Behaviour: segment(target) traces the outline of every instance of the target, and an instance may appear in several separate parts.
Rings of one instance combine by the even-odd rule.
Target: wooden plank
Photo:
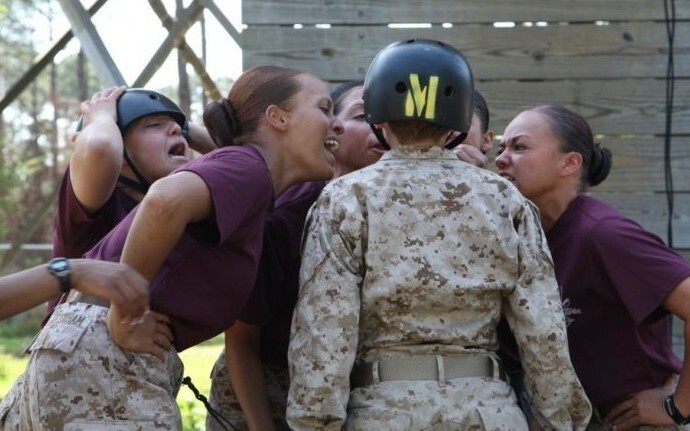
[[[614,135],[663,135],[665,128],[665,81],[650,79],[621,79],[617,80],[570,80],[537,82],[515,81],[502,81],[478,82],[477,87],[485,97],[491,110],[492,118],[492,130],[501,134],[506,125],[518,112],[531,105],[547,102],[562,104],[574,110],[587,119],[595,134]],[[675,97],[673,123],[673,133],[678,134],[690,134],[690,80],[677,80],[675,84]]]
[[[243,0],[242,5],[243,21],[250,26],[260,24],[314,24],[318,23],[347,24],[354,23],[361,24],[426,22],[435,23],[449,22],[458,23],[482,23],[500,21],[516,21],[581,22],[601,20],[617,21],[630,20],[650,21],[664,19],[664,2],[645,0],[564,0],[414,0],[403,1],[395,0],[345,0],[341,1],[327,0]],[[676,19],[690,19],[690,2],[679,0],[676,4]]]
[[[243,61],[246,68],[264,64],[277,64],[311,72],[329,81],[344,81],[363,77],[370,62],[378,51],[390,43],[406,38],[425,38],[445,41],[459,49],[466,57],[472,66],[475,77],[485,80],[504,79],[563,79],[657,77],[666,77],[668,45],[665,24],[660,22],[614,23],[603,27],[595,24],[504,29],[477,25],[462,25],[449,28],[435,27],[423,29],[393,29],[383,26],[336,27],[331,29],[279,27],[250,27],[242,33]],[[690,76],[690,24],[686,23],[676,27],[674,58],[676,77]]]
[[[597,193],[592,189],[592,194],[617,208],[626,215],[636,221],[646,229],[654,233],[668,244],[667,231],[667,209],[666,196],[662,194],[648,193]],[[676,194],[674,200],[673,243],[674,248],[690,249],[690,194]]]

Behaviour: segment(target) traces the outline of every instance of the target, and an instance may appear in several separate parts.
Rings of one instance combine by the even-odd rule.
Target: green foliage
[[[201,403],[188,400],[178,400],[178,406],[181,412],[183,429],[185,431],[205,430],[205,423],[206,411]]]
[[[17,377],[24,371],[28,358],[23,352],[33,338],[33,331],[30,335],[22,336],[15,335],[14,331],[24,332],[30,329],[16,322],[8,326],[8,321],[2,321],[0,325],[0,401],[4,397]],[[223,337],[220,336],[187,350],[180,355],[184,363],[185,369],[185,375],[191,376],[193,382],[204,395],[208,396],[210,385],[210,371],[223,346]],[[188,387],[182,387],[177,398],[177,403],[181,413],[184,431],[196,431],[205,429],[206,410],[201,402],[195,399]]]
[[[21,354],[23,348],[19,346],[25,337],[32,338],[40,329],[40,325],[43,319],[45,312],[45,306],[40,306],[5,320],[0,325],[0,338],[4,339],[0,348],[0,352],[11,354]]]

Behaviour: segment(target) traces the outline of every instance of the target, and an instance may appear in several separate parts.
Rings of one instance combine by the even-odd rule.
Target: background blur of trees
[[[79,104],[102,87],[84,56],[80,53],[69,56],[58,56],[0,115],[0,244],[10,244],[9,250],[0,250],[0,275],[43,261],[48,256],[40,255],[32,259],[17,255],[20,245],[28,243],[46,244],[51,242],[52,219],[56,193],[68,160],[71,148],[68,137],[73,131],[79,115]],[[28,69],[39,54],[36,47],[37,26],[43,26],[42,31],[49,30],[51,39],[61,36],[52,34],[51,19],[62,11],[57,0],[0,0],[0,95],[4,94]],[[194,121],[200,121],[204,93],[196,76],[187,76],[184,60],[180,60],[180,84],[165,88],[155,88],[181,103]],[[219,87],[227,91],[230,83],[221,81]]]

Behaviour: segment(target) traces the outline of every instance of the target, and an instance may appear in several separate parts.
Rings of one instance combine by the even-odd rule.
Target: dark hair
[[[340,112],[342,105],[342,100],[346,93],[355,88],[364,86],[364,80],[357,80],[343,83],[338,86],[330,93],[330,97],[333,103],[333,110],[335,116]]]
[[[203,115],[203,121],[216,145],[220,147],[231,145],[241,145],[251,141],[268,106],[275,105],[285,110],[290,110],[289,101],[301,88],[301,84],[295,77],[305,72],[287,68],[272,66],[259,66],[248,70],[241,75],[233,85],[227,97],[219,101],[210,102],[205,108]]]
[[[593,134],[586,120],[578,114],[560,105],[547,104],[536,106],[532,110],[544,115],[548,122],[551,130],[561,143],[561,149],[565,152],[577,152],[581,154],[583,159],[582,166],[581,189],[585,189],[589,186],[595,186],[601,183],[609,174],[612,166],[612,153],[606,147],[601,147],[599,143],[594,143]]]
[[[486,101],[480,92],[475,89],[473,93],[473,105],[474,113],[476,113],[480,120],[481,130],[482,134],[487,132],[489,128],[489,124],[490,116],[488,106]]]

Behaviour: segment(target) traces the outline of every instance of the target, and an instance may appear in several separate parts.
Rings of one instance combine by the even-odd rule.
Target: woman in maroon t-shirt
[[[626,429],[642,425],[657,425],[652,429],[677,429],[674,424],[690,423],[690,364],[679,360],[672,351],[670,340],[670,312],[685,321],[685,344],[690,347],[690,307],[690,264],[659,239],[609,205],[585,193],[589,186],[596,186],[608,176],[613,161],[610,151],[595,144],[588,124],[581,116],[561,106],[543,105],[520,113],[507,125],[495,162],[500,175],[512,181],[519,190],[539,207],[542,223],[553,258],[556,276],[561,290],[571,358],[576,372],[594,407],[594,414],[588,430]]]
[[[289,380],[287,365],[287,351],[292,311],[297,298],[301,235],[308,210],[317,197],[322,187],[304,185],[278,198],[275,209],[266,220],[264,246],[258,282],[250,301],[238,321],[226,333],[226,351],[221,354],[212,371],[211,405],[239,429],[288,430],[285,413]],[[364,82],[354,81],[339,86],[331,94],[334,113],[342,122],[344,131],[334,152],[335,158],[334,177],[342,176],[376,162],[385,151],[365,120],[362,96]],[[224,425],[211,416],[207,416],[206,426],[209,431],[221,431]]]
[[[330,179],[334,160],[331,152],[343,127],[333,115],[327,85],[313,75],[279,67],[263,66],[246,71],[234,84],[227,98],[206,108],[203,119],[214,141],[222,147],[201,157],[153,184],[141,204],[97,245],[87,256],[104,260],[122,260],[151,281],[151,309],[169,316],[170,329],[150,318],[133,328],[120,322],[118,306],[111,304],[109,309],[94,303],[91,298],[76,295],[59,307],[33,347],[26,374],[27,382],[20,404],[23,417],[47,429],[62,429],[73,425],[85,428],[97,426],[132,427],[148,429],[181,429],[181,419],[175,400],[182,373],[178,352],[213,337],[232,325],[246,302],[254,285],[262,242],[263,222],[277,195],[298,182]],[[150,355],[131,351],[152,352],[163,361]]]

